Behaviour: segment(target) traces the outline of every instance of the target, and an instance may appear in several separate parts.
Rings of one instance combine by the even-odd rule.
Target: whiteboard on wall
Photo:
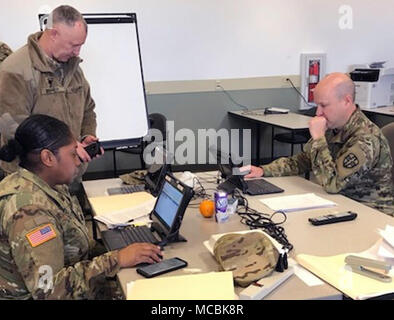
[[[90,85],[91,93],[96,105],[95,111],[97,118],[97,136],[105,148],[134,145],[148,133],[148,121],[145,92],[140,52],[136,16],[133,12],[129,14],[83,14],[88,24],[88,35],[86,41],[81,50],[80,57],[84,60],[80,65]]]

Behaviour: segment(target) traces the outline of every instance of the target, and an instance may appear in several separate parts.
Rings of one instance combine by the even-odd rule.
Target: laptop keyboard
[[[123,229],[117,229],[102,231],[101,234],[104,243],[108,250],[115,250],[123,248],[133,243],[137,243],[146,242],[156,244],[160,242],[154,235],[151,231],[147,226],[139,226],[135,227],[131,226]]]
[[[283,192],[283,189],[280,188],[272,184],[267,181],[262,179],[257,179],[259,180],[245,180],[246,183],[248,188],[248,193],[257,195],[258,194],[267,194]]]
[[[137,192],[145,191],[145,184],[137,184],[133,185],[128,185],[120,187],[110,188],[107,189],[108,194],[110,195],[121,194],[125,194]]]
[[[155,237],[151,231],[147,226],[139,226],[137,227],[130,227],[120,230],[121,235],[127,245],[130,244],[140,242],[145,242],[157,244],[159,242]]]

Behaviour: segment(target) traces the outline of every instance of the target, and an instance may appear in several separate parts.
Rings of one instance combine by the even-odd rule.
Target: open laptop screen
[[[156,146],[153,150],[152,154],[151,163],[147,165],[147,175],[145,176],[145,180],[147,187],[154,196],[157,195],[162,185],[165,176],[167,172],[171,171],[170,166],[172,159],[172,154],[168,153],[166,149],[161,146]]]
[[[233,175],[233,167],[234,167],[230,154],[226,152],[221,150],[220,148],[215,145],[210,145],[209,150],[216,159],[218,166],[219,170],[221,173],[223,178],[227,178]]]
[[[152,222],[152,227],[164,238],[177,236],[185,211],[194,193],[192,188],[184,184],[168,172],[164,179],[162,187],[160,190],[156,203],[151,215]]]
[[[167,181],[165,181],[163,187],[156,204],[155,208],[155,212],[160,219],[164,222],[167,228],[170,229],[173,223],[182,200],[183,195],[182,191],[176,188]]]

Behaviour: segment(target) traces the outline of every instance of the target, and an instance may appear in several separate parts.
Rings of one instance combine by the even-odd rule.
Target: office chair
[[[301,145],[301,149],[303,152],[303,144],[305,144],[311,137],[309,131],[309,129],[305,129],[300,131],[288,133],[280,133],[272,136],[271,161],[272,160],[274,160],[274,141],[291,144],[291,156],[293,155],[294,151],[294,145],[300,144]],[[308,116],[315,116],[317,107],[313,107],[306,110],[300,111],[300,115],[301,114]],[[274,133],[273,129],[271,133]]]
[[[391,122],[383,127],[381,130],[382,130],[382,132],[387,139],[389,143],[391,154],[391,155],[394,160],[394,122]],[[392,176],[393,182],[394,184],[394,167],[393,165],[392,172]]]
[[[166,122],[167,120],[165,116],[159,113],[153,113],[148,115],[149,127],[151,129],[156,129],[160,131],[162,137],[162,141],[158,140],[156,141],[154,135],[150,136],[150,132],[148,130],[148,134],[143,140],[142,138],[140,142],[137,146],[124,149],[119,149],[114,151],[118,151],[131,154],[139,155],[141,165],[140,169],[145,169],[145,163],[143,157],[144,151],[147,145],[153,142],[159,142],[166,141],[166,129],[167,131]],[[117,172],[116,167],[116,159],[114,155],[114,175],[116,176]]]
[[[274,141],[291,144],[291,156],[293,156],[294,150],[294,145],[300,144],[301,145],[301,149],[303,152],[303,144],[305,144],[310,138],[309,130],[303,130],[303,131],[296,133],[293,132],[289,133],[282,133],[274,135],[272,139],[273,139],[271,151],[271,159],[274,160]]]
[[[292,131],[291,133],[281,133],[274,135],[274,129],[272,129],[272,133],[271,154],[271,161],[274,160],[274,141],[291,144],[291,157],[294,153],[294,145],[300,144],[301,150],[303,152],[303,144],[309,141],[310,137],[309,129],[301,130],[296,132]],[[317,107],[313,107],[306,110],[300,111],[300,115],[301,114],[308,116],[315,116]],[[310,176],[309,172],[305,173],[305,178],[309,180]]]

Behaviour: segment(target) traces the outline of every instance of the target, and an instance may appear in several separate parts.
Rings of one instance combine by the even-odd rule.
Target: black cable
[[[290,78],[286,78],[286,81],[290,82],[291,85],[294,89],[301,97],[303,100],[308,106],[312,107],[314,106],[309,104],[309,103],[302,94],[294,85],[291,79]]]
[[[238,201],[237,213],[241,218],[241,223],[246,225],[253,229],[261,228],[270,236],[279,242],[288,252],[293,249],[293,245],[288,240],[284,229],[281,225],[287,220],[286,214],[282,211],[275,211],[272,215],[261,213],[249,207],[248,201],[238,189],[235,189],[231,196]],[[207,193],[208,190],[216,191],[216,188],[210,188],[208,189],[204,188],[200,181],[197,177],[193,177],[193,184],[195,193],[192,200],[203,199],[211,199],[212,196]],[[283,215],[283,220],[279,222],[274,222],[272,218],[279,214]],[[189,203],[189,207],[196,207],[200,205],[199,203],[195,204]]]
[[[288,252],[293,249],[293,245],[289,241],[285,232],[284,228],[280,225],[284,223],[287,219],[286,214],[282,211],[277,211],[270,215],[259,212],[249,207],[247,199],[237,190],[234,193],[233,197],[238,199],[239,203],[237,213],[241,218],[241,223],[247,225],[252,229],[256,229],[260,228],[264,230],[267,234],[279,242]],[[273,218],[279,214],[283,216],[282,221],[278,222],[274,222]]]
[[[232,102],[248,111],[249,109],[250,108],[246,106],[241,104],[234,100],[231,96],[221,85],[217,84],[217,87],[221,88],[221,89]]]
[[[210,195],[206,192],[212,190],[216,191],[217,190],[213,188],[209,189],[204,188],[202,184],[199,179],[200,178],[194,177],[193,180],[193,185],[194,195],[189,204],[189,207],[196,208],[194,207],[199,207],[200,203],[191,203],[195,200],[202,199],[202,200],[207,199],[211,199],[211,195]]]

